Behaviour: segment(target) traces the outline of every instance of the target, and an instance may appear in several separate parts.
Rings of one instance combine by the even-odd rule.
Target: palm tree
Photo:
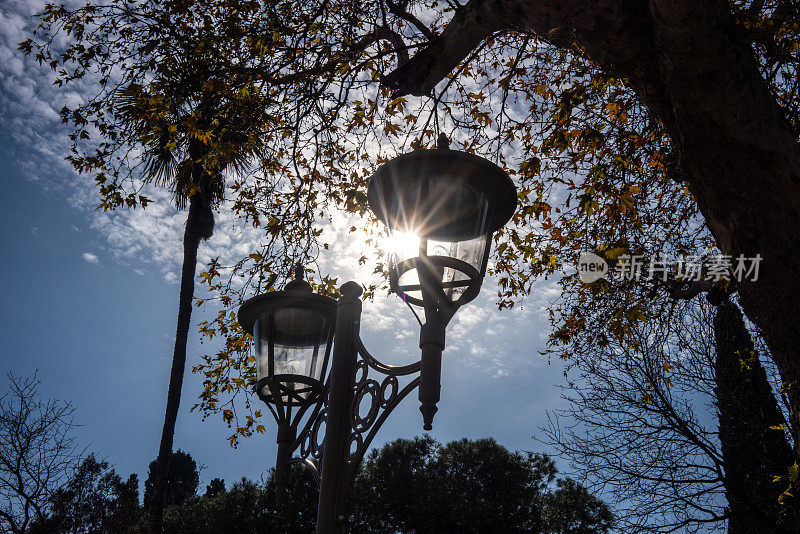
[[[55,1],[36,15],[40,22],[31,38],[19,44],[19,50],[52,69],[58,88],[81,82],[77,90],[83,93],[93,86],[97,91],[61,109],[62,122],[73,126],[71,152],[66,158],[79,174],[92,174],[99,189],[102,210],[146,205],[149,201],[141,192],[142,183],[170,189],[179,209],[189,208],[183,240],[184,250],[174,351],[152,500],[150,530],[160,532],[163,521],[164,495],[184,374],[198,249],[201,242],[210,238],[214,230],[214,214],[225,192],[225,173],[245,171],[251,161],[274,170],[278,157],[265,158],[264,149],[276,136],[287,133],[280,117],[269,117],[264,110],[276,107],[265,74],[283,40],[273,38],[284,12],[277,12],[270,3],[246,2],[136,0],[112,2],[86,1],[73,8]],[[276,69],[287,67],[282,59]]]
[[[191,65],[174,70],[188,74],[186,78],[161,79],[146,86],[131,83],[121,91],[116,112],[122,123],[129,127],[125,134],[138,141],[144,149],[142,177],[145,181],[168,188],[173,192],[178,209],[185,209],[188,203],[188,213],[183,240],[183,254],[176,333],[164,422],[157,460],[149,527],[151,532],[161,533],[169,467],[185,369],[187,341],[191,318],[198,249],[201,241],[209,239],[214,231],[214,212],[223,198],[225,187],[224,171],[242,172],[249,162],[263,156],[263,137],[258,134],[265,124],[260,93],[252,87],[245,91],[235,90],[235,83],[215,84],[213,75],[193,58]]]

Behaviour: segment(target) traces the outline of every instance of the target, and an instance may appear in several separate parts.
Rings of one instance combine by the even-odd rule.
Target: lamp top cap
[[[424,189],[429,180],[438,180],[444,184],[451,184],[454,191],[471,190],[476,193],[472,196],[484,198],[488,203],[484,229],[488,232],[495,232],[511,219],[517,206],[517,192],[514,182],[502,168],[483,157],[450,148],[446,135],[440,135],[436,149],[418,150],[403,154],[383,163],[375,172],[370,180],[367,193],[369,206],[378,219],[391,227],[399,221],[423,218],[432,223],[451,220],[453,216],[445,211],[451,207],[452,202],[445,202],[440,198],[430,198]],[[446,240],[459,240],[477,237],[470,231],[461,233],[449,227],[458,225],[443,224],[429,230],[429,237]],[[464,228],[471,227],[474,221],[466,218]]]
[[[305,271],[303,265],[299,262],[295,264],[293,271],[294,273],[294,279],[287,283],[284,289],[286,291],[297,291],[312,292],[312,287],[304,278]]]
[[[304,278],[304,268],[299,262],[293,269],[295,278],[287,284],[282,291],[270,291],[255,296],[249,299],[240,306],[238,314],[238,322],[246,332],[252,332],[257,318],[261,314],[271,310],[286,309],[300,309],[311,310],[327,316],[331,322],[335,316],[336,304],[335,300],[327,296],[315,293],[312,287]]]

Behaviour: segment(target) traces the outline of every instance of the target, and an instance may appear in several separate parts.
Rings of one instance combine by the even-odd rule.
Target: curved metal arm
[[[376,434],[389,415],[400,402],[420,384],[420,377],[416,376],[401,389],[398,378],[418,373],[421,367],[420,361],[404,366],[392,366],[379,361],[367,350],[357,332],[354,338],[358,354],[361,358],[354,368],[353,381],[355,392],[351,408],[351,427],[349,443],[350,455],[348,459],[348,470],[343,485],[346,489],[354,480],[358,467]],[[368,376],[370,369],[385,376],[380,382]],[[366,415],[361,415],[361,407],[368,398],[368,409]]]
[[[293,457],[290,461],[291,464],[301,464],[309,468],[318,485],[320,481],[320,474],[318,468],[317,462],[306,458]]]
[[[403,366],[392,366],[381,362],[374,357],[365,347],[359,335],[355,335],[355,341],[358,352],[371,368],[383,374],[393,376],[401,376],[411,374],[420,370],[421,362],[419,361]]]

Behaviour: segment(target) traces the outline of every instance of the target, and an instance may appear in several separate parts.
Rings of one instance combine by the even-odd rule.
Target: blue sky
[[[89,181],[75,176],[62,160],[66,152],[66,131],[61,128],[55,110],[80,95],[54,92],[44,72],[20,58],[14,49],[24,37],[25,16],[36,2],[10,0],[0,8],[0,179],[5,191],[0,200],[0,242],[3,252],[0,274],[5,282],[0,324],[0,369],[24,376],[38,371],[44,396],[69,399],[77,409],[80,443],[112,462],[121,474],[139,473],[142,480],[158,449],[176,321],[182,226],[186,215],[175,210],[166,194],[155,195],[156,202],[145,210],[104,214],[93,210],[97,199]],[[551,286],[511,311],[497,312],[492,280],[487,280],[481,297],[458,312],[448,331],[448,346],[444,353],[442,397],[431,435],[442,442],[460,438],[491,436],[510,449],[547,451],[533,439],[546,420],[545,411],[563,407],[556,384],[563,383],[562,368],[539,355],[549,330],[545,308],[555,295]],[[256,479],[275,462],[274,427],[242,442],[236,451],[227,444],[228,429],[216,417],[204,421],[189,410],[200,390],[200,379],[188,370],[211,345],[201,345],[193,327],[189,345],[187,372],[174,444],[205,465],[202,483],[219,476],[230,482],[244,476]],[[409,310],[394,296],[383,296],[365,304],[362,337],[375,356],[400,364],[418,356],[418,329]],[[338,245],[323,258],[323,266],[342,280],[368,281],[370,268],[359,268],[356,261],[366,246],[345,230],[355,221],[340,216],[327,231]],[[240,226],[222,208],[215,237],[200,252],[201,261],[217,255],[232,257],[250,252],[260,236]],[[375,445],[403,436],[409,437],[423,433],[415,394],[400,406],[378,434]],[[196,310],[193,325],[213,310]]]

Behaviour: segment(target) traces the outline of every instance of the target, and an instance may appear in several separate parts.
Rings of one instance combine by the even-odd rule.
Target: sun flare
[[[390,254],[403,259],[407,258],[416,257],[419,253],[420,239],[418,235],[412,232],[393,232],[391,235],[385,238],[382,243],[382,248]]]

